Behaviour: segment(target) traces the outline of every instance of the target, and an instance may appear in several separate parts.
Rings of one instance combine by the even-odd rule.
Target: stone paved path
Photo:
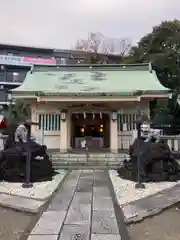
[[[121,229],[117,221],[113,203],[113,200],[109,183],[108,173],[104,171],[83,170],[74,170],[69,175],[62,186],[57,193],[48,208],[43,214],[29,236],[27,240],[120,240],[124,240],[121,233]]]

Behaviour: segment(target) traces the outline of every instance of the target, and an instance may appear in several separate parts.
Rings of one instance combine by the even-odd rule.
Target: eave
[[[34,99],[38,102],[69,102],[75,101],[73,102],[86,101],[93,101],[104,102],[111,101],[109,102],[122,101],[140,101],[143,99],[147,99],[149,100],[157,98],[168,98],[169,96],[169,91],[147,91],[142,92],[138,91],[134,92],[130,92],[110,93],[73,93],[75,94],[69,93],[63,93],[65,94],[60,93],[56,93],[52,92],[53,93],[47,92],[49,93],[40,92],[36,92],[24,91],[26,92],[20,91],[12,91],[12,97],[15,99],[22,99],[26,100]]]

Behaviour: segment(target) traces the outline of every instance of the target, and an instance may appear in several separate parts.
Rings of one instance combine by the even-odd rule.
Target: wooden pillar
[[[111,152],[117,153],[118,151],[118,137],[117,124],[117,120],[114,120],[113,122],[112,118],[112,114],[110,114],[110,148]]]
[[[61,128],[60,129],[60,152],[67,152],[68,144],[67,145],[68,141],[68,133],[67,129],[68,125],[68,120],[66,117],[66,120],[59,120],[61,121],[60,124]]]
[[[72,122],[71,117],[71,112],[68,112],[67,117],[67,149],[71,149],[71,138],[72,130],[71,132],[72,126],[71,128],[72,123],[71,120]]]

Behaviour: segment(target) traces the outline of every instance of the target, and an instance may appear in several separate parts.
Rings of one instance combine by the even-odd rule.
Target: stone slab
[[[73,200],[73,204],[91,204],[92,198],[92,192],[76,192],[74,195]]]
[[[65,212],[68,208],[72,200],[72,198],[76,189],[77,184],[79,180],[80,175],[80,171],[72,171],[69,175],[67,179],[65,181],[63,185],[59,191],[58,191],[53,199],[50,204],[48,208],[48,210],[55,211],[59,211],[64,210]]]
[[[105,218],[115,218],[115,214],[114,210],[109,210],[111,211],[105,210],[93,210],[92,214],[93,218],[97,219],[100,218],[98,219]]]
[[[58,235],[60,231],[60,229],[62,225],[66,215],[66,211],[47,211],[49,212],[44,212],[43,214],[33,229],[30,235],[39,235],[37,234],[44,235]]]
[[[71,202],[75,191],[75,187],[72,187],[65,190],[60,191],[62,190],[60,190],[53,199],[49,205],[48,210],[52,210],[57,211],[65,210],[65,212],[68,208]]]
[[[4,207],[11,208],[16,210],[28,212],[33,213],[38,213],[41,207],[45,202],[46,201],[41,201],[33,199],[23,197],[19,196],[14,196],[6,194],[0,194],[0,205]]]
[[[79,175],[78,177],[71,179],[70,179],[66,181],[65,180],[64,187],[67,186],[72,186],[70,187],[76,186],[79,179]]]
[[[113,205],[112,198],[108,197],[103,197],[99,198],[101,197],[97,198],[95,196],[93,199],[93,210],[112,210],[114,209]]]
[[[173,205],[178,202],[179,202],[180,196],[180,186],[179,184],[169,189],[166,189],[156,194],[135,201],[128,204],[123,204],[122,209],[124,214],[125,220],[128,223],[137,222],[143,219],[144,218],[155,215],[159,213],[165,209]]]
[[[106,187],[98,186],[100,187],[95,186],[97,187],[93,187],[93,191],[94,197],[110,197],[110,192],[108,188]]]
[[[84,173],[80,175],[79,183],[80,182],[89,181],[91,184],[93,181],[93,173],[91,174],[89,173],[87,174]]]
[[[55,197],[51,203],[49,204],[48,211],[60,211],[62,210],[67,211],[68,208],[70,204],[72,197],[71,195],[64,195],[64,198],[63,196],[60,198]]]
[[[135,205],[134,204],[131,204],[127,205],[122,207],[122,208],[125,219],[126,222],[128,219],[131,219],[138,216],[140,212],[144,211],[143,210],[139,208]]]
[[[86,181],[85,180],[80,182],[79,182],[76,189],[77,192],[92,192],[93,185],[92,182]]]
[[[91,211],[91,204],[73,204],[73,202],[69,209],[65,222],[65,224],[79,224],[86,223],[90,225]]]
[[[97,178],[94,182],[94,186],[97,187],[95,186],[99,187],[102,187],[108,184],[106,180],[106,182],[100,179],[101,180],[97,180]]]
[[[106,234],[92,234],[91,236],[91,240],[121,240],[121,239],[120,235]]]
[[[60,236],[56,235],[30,235],[27,240],[58,240],[58,237]]]
[[[117,224],[116,218],[103,217],[99,218],[95,218],[95,217],[96,216],[92,217],[92,231],[91,229],[92,234],[119,234],[119,232]]]
[[[58,240],[77,240],[75,239],[80,240],[89,240],[90,231],[90,227],[89,224],[84,224],[80,225],[64,225],[61,232],[60,237]]]
[[[89,176],[93,177],[94,171],[95,170],[83,169],[81,175],[81,177],[85,176],[85,177]]]

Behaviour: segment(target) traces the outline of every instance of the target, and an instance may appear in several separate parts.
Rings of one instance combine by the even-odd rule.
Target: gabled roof
[[[17,93],[24,92],[35,93],[38,95],[74,95],[78,94],[85,95],[89,95],[93,94],[100,95],[132,95],[153,94],[166,93],[170,90],[161,85],[156,75],[155,71],[151,69],[151,64],[147,64],[119,65],[112,65],[108,64],[104,65],[84,65],[79,64],[75,65],[45,66],[35,66],[27,75],[23,84],[19,87],[13,90]]]

